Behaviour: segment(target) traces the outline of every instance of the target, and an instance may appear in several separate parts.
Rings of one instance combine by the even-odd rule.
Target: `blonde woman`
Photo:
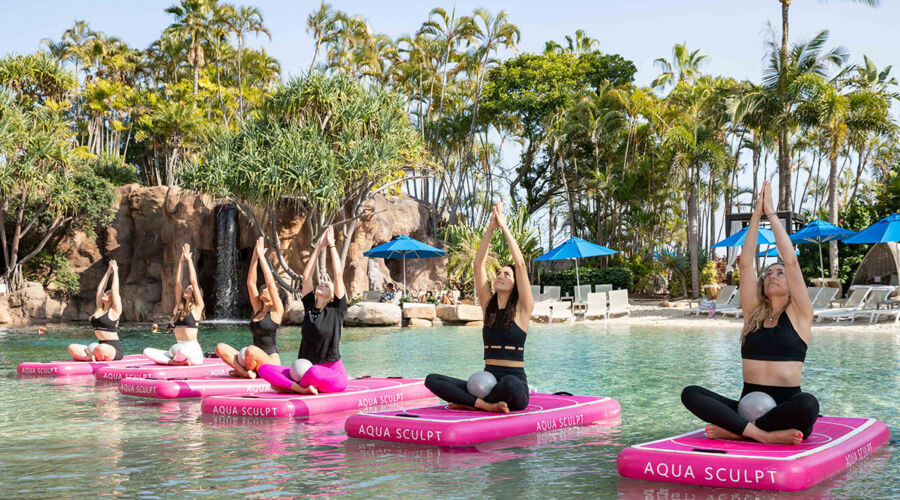
[[[752,392],[762,392],[771,396],[776,406],[754,421],[749,421],[738,413],[738,402],[698,386],[689,386],[682,392],[682,401],[691,412],[708,423],[707,434],[712,439],[734,439],[749,438],[763,443],[797,445],[810,436],[819,411],[819,403],[813,395],[801,391],[802,370],[810,340],[813,309],[807,293],[805,281],[788,235],[775,213],[770,183],[764,182],[742,250],[740,270],[743,285],[740,290],[744,322],[741,338],[742,369],[744,384],[741,398]],[[769,265],[757,280],[755,265],[759,222],[765,214],[775,235],[778,252],[784,261]]]
[[[176,306],[174,312],[174,334],[177,342],[167,351],[151,348],[144,349],[143,354],[158,364],[183,365],[193,365],[202,364],[204,357],[202,349],[197,340],[199,329],[199,321],[203,318],[204,304],[201,292],[198,285],[196,272],[192,260],[190,246],[185,243],[177,266],[174,289],[176,301]],[[183,289],[181,284],[183,269],[185,262],[187,265],[190,283],[188,287]]]
[[[118,266],[115,260],[111,260],[107,270],[97,288],[95,300],[96,308],[90,319],[95,335],[99,342],[87,345],[77,344],[68,345],[68,352],[76,361],[100,361],[121,360],[125,355],[117,334],[118,324],[122,309],[122,303],[119,288]],[[110,291],[105,289],[110,278],[112,282]]]
[[[247,378],[257,378],[256,370],[261,366],[267,364],[280,365],[280,358],[277,347],[277,333],[284,314],[284,306],[272,273],[265,258],[264,238],[260,237],[257,241],[251,261],[246,283],[253,311],[253,316],[249,325],[252,336],[252,344],[239,351],[225,343],[219,343],[215,349],[217,355],[235,370],[230,375]],[[257,289],[257,266],[261,269],[265,282],[263,287]]]

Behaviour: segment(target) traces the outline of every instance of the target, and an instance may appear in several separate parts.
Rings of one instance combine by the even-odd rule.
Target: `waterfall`
[[[239,258],[239,253],[237,249],[237,215],[234,205],[228,204],[217,205],[215,210],[216,220],[216,230],[217,246],[216,250],[217,272],[215,277],[216,297],[214,310],[216,318],[234,318],[236,313],[235,306],[238,292],[237,285],[237,265]]]

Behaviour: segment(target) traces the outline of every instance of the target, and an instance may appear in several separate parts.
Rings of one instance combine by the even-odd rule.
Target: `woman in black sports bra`
[[[94,313],[89,319],[99,343],[92,343],[88,345],[72,344],[68,346],[68,353],[77,361],[99,361],[120,360],[125,356],[117,332],[119,319],[122,311],[122,303],[119,288],[118,266],[115,260],[110,260],[107,271],[98,286],[95,299],[96,309]],[[106,285],[112,277],[111,289],[106,291]]]
[[[175,343],[168,351],[152,348],[145,348],[143,354],[158,364],[169,365],[198,365],[204,362],[204,352],[197,339],[199,331],[199,322],[203,319],[204,303],[201,290],[198,285],[197,274],[193,264],[192,254],[189,244],[183,244],[182,253],[177,265],[174,288],[176,305],[173,314]],[[182,272],[186,264],[190,283],[188,287],[182,289]]]
[[[759,222],[763,213],[767,216],[776,239],[776,245],[783,262],[769,265],[755,286],[741,286],[741,305],[744,315],[744,325],[741,337],[741,350],[744,385],[741,397],[751,392],[768,393],[778,405],[751,423],[737,413],[738,402],[698,386],[689,386],[682,391],[682,402],[691,412],[708,423],[707,434],[712,439],[739,439],[743,437],[770,444],[799,444],[810,435],[820,409],[816,397],[801,391],[802,369],[810,339],[813,309],[800,268],[788,235],[774,211],[770,183],[764,182],[742,250],[740,268],[742,281],[749,285],[756,277],[755,263]]]
[[[258,367],[267,364],[280,365],[280,358],[277,348],[277,332],[283,318],[284,306],[280,298],[277,286],[265,257],[264,237],[259,237],[254,249],[247,278],[247,287],[253,311],[253,316],[249,325],[253,343],[244,350],[243,360],[236,349],[225,343],[219,343],[215,349],[218,356],[233,368],[231,376],[250,378],[256,378]],[[257,265],[261,268],[265,283],[261,289],[257,289]]]
[[[505,413],[526,409],[529,399],[529,389],[524,369],[524,346],[531,315],[534,305],[525,260],[516,242],[506,225],[506,218],[499,202],[494,205],[491,222],[481,241],[474,264],[476,290],[484,315],[483,338],[484,370],[496,376],[497,384],[483,400],[467,392],[467,381],[437,374],[431,374],[426,377],[425,384],[435,395],[452,404],[493,412]],[[488,280],[485,264],[493,232],[498,229],[504,233],[514,264],[500,267],[493,284],[493,294]]]

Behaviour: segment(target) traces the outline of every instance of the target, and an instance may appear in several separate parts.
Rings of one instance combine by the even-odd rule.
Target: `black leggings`
[[[804,440],[808,438],[819,415],[819,403],[812,394],[801,392],[800,387],[779,387],[745,383],[741,396],[758,391],[769,394],[778,405],[754,422],[757,427],[765,431],[772,431],[790,429],[797,429],[802,431]],[[683,391],[681,397],[684,406],[701,420],[718,426],[738,435],[742,435],[748,421],[739,415],[737,411],[739,401],[730,399],[699,386],[688,386]]]
[[[510,411],[519,411],[524,409],[528,406],[529,398],[529,390],[525,373],[523,368],[503,367],[491,365],[486,365],[484,369],[494,375],[497,380],[497,384],[483,400],[488,403],[506,402]],[[460,404],[474,407],[477,398],[467,391],[467,381],[438,374],[428,374],[425,380],[425,386],[438,397],[450,403]]]

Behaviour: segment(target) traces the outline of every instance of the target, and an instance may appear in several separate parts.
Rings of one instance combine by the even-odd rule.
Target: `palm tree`
[[[226,24],[235,35],[237,40],[237,63],[238,75],[239,109],[239,118],[243,121],[244,106],[243,93],[242,66],[241,62],[243,50],[244,36],[251,33],[256,35],[265,34],[271,41],[271,33],[269,29],[263,25],[263,20],[261,12],[256,7],[248,7],[242,6],[236,9],[229,6],[224,15],[224,21]]]
[[[775,89],[778,93],[779,101],[782,105],[781,113],[786,114],[790,113],[791,101],[789,93],[790,81],[790,74],[786,71],[789,67],[789,45],[788,41],[789,25],[789,10],[792,0],[777,0],[781,3],[782,19],[782,32],[781,43],[778,49],[778,68],[785,71],[784,75],[780,72],[776,75],[777,79]],[[779,193],[779,210],[790,210],[791,206],[790,191],[791,172],[790,157],[791,159],[789,129],[780,129],[778,137]],[[880,7],[880,0],[849,0],[858,3],[863,3],[870,7]],[[770,67],[772,61],[770,56]]]
[[[454,48],[462,41],[472,42],[475,34],[475,26],[472,18],[466,16],[456,17],[455,6],[449,15],[446,10],[438,7],[433,9],[429,14],[429,19],[420,29],[420,33],[428,35],[443,46],[443,53],[441,87],[441,93],[436,116],[441,116],[445,95],[447,78],[450,62],[450,55]]]
[[[319,50],[327,33],[332,29],[332,25],[334,21],[334,15],[331,5],[327,4],[323,1],[318,9],[312,12],[307,18],[306,33],[312,33],[315,40],[315,50],[308,72],[312,72],[315,66]]]
[[[676,44],[673,48],[671,60],[669,61],[663,58],[658,58],[653,62],[661,70],[661,74],[651,83],[652,87],[661,89],[669,85],[690,84],[701,74],[699,68],[707,60],[707,55],[701,55],[699,49],[689,52],[684,43],[680,44]]]
[[[168,7],[165,11],[175,17],[175,22],[167,28],[167,31],[188,42],[187,61],[193,68],[193,94],[196,98],[198,90],[200,68],[205,66],[204,42],[209,41],[210,27],[213,14],[216,10],[217,0],[181,0],[180,4]]]
[[[735,120],[742,121],[747,113],[759,113],[769,120],[771,131],[775,134],[778,152],[779,200],[777,210],[790,211],[792,206],[791,186],[792,172],[790,168],[791,148],[790,135],[800,125],[800,116],[797,112],[798,108],[810,99],[805,83],[817,77],[827,77],[830,69],[842,67],[849,56],[842,46],[827,51],[823,48],[827,41],[829,32],[824,29],[809,40],[795,44],[789,54],[785,66],[775,44],[770,41],[768,62],[763,74],[762,85],[743,93],[733,106]]]

